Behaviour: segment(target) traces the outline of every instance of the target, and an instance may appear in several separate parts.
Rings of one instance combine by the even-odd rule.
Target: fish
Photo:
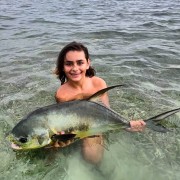
[[[11,148],[15,150],[27,150],[36,149],[44,147],[52,147],[54,143],[59,142],[65,142],[69,140],[73,142],[84,138],[101,134],[111,131],[126,129],[130,127],[129,121],[125,118],[113,110],[104,106],[102,103],[98,102],[100,96],[109,90],[117,87],[121,87],[125,85],[114,85],[103,89],[97,92],[88,98],[80,100],[75,100],[66,102],[62,102],[54,104],[39,108],[30,113],[14,126],[14,127],[8,134],[7,138],[11,145]],[[147,127],[159,132],[163,132],[164,133],[169,131],[168,129],[160,124],[161,120],[171,115],[180,111],[180,107],[163,113],[145,120]]]

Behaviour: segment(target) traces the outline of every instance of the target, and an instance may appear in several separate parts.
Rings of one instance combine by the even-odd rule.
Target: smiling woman
[[[95,75],[95,70],[91,67],[90,62],[88,50],[85,46],[80,43],[74,42],[72,42],[66,46],[62,49],[57,60],[57,66],[55,72],[58,76],[61,82],[61,85],[59,89],[58,89],[55,97],[57,102],[61,102],[73,100],[82,99],[89,97],[93,94],[102,89],[107,87],[107,86],[104,80],[96,76]],[[109,106],[109,100],[106,92],[103,96],[102,94],[101,100],[108,108]]]

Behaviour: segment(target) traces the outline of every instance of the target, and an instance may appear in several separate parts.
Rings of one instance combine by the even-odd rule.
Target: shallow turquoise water
[[[115,110],[129,119],[147,118],[170,109],[180,107],[180,25],[180,4],[178,0],[171,1],[163,0],[151,0],[147,2],[142,0],[84,1],[60,1],[56,0],[50,1],[21,1],[0,0],[0,97],[1,101],[0,108],[0,157],[1,161],[0,168],[0,179],[49,179],[53,177],[57,179],[151,179],[180,179],[180,141],[179,128],[166,134],[157,133],[147,129],[144,133],[117,132],[106,135],[106,146],[103,162],[97,167],[90,165],[81,158],[81,142],[60,150],[40,150],[29,152],[15,152],[11,150],[8,144],[4,139],[6,133],[25,115],[35,109],[55,102],[54,94],[60,83],[52,73],[58,53],[64,45],[74,40],[82,42],[89,48],[92,64],[96,69],[97,75],[105,79],[108,85],[120,84],[124,83],[130,85],[125,89],[116,89],[109,92],[111,107]],[[169,119],[179,126],[180,114]]]

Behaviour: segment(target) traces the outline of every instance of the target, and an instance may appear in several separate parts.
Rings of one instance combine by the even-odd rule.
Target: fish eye
[[[27,142],[27,138],[25,137],[20,137],[19,140],[21,143],[26,143]]]

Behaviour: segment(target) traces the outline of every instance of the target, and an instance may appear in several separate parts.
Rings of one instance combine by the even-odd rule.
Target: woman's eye
[[[64,65],[69,66],[71,66],[71,63],[67,63],[69,62],[65,63]]]
[[[82,65],[83,63],[83,61],[81,61],[76,63],[79,65]]]

